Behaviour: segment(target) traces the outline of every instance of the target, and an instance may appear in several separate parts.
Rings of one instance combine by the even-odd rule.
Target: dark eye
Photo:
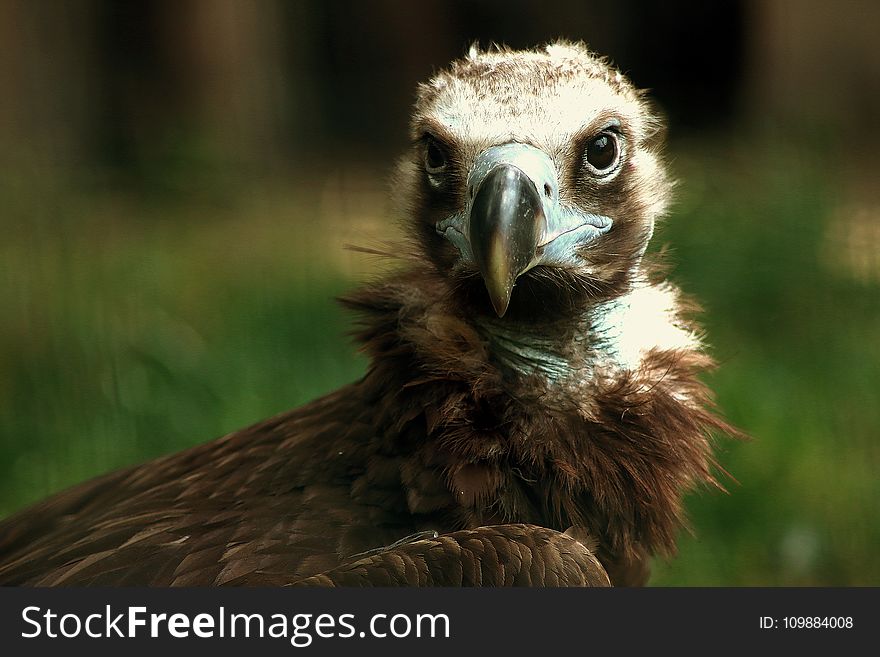
[[[619,152],[617,138],[615,134],[611,132],[605,131],[592,138],[588,144],[586,150],[586,161],[600,174],[606,173],[614,167],[618,160]]]
[[[424,159],[425,167],[428,173],[433,174],[437,174],[443,171],[447,164],[447,156],[443,147],[439,144],[437,140],[432,137],[428,136],[426,140],[426,145]]]

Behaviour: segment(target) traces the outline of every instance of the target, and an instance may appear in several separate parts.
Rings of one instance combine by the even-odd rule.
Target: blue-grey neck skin
[[[561,344],[556,336],[550,337],[521,323],[514,325],[497,318],[481,318],[477,322],[480,331],[489,343],[491,352],[497,363],[504,369],[523,376],[537,375],[554,385],[568,384],[577,386],[592,380],[597,366],[610,366],[616,369],[628,366],[620,344],[629,305],[628,297],[598,304],[580,318],[567,342]]]
[[[467,178],[468,204],[464,211],[443,219],[437,224],[436,229],[458,249],[463,264],[473,264],[474,258],[469,239],[469,223],[474,196],[487,175],[500,165],[514,166],[521,171],[531,180],[542,199],[544,215],[546,222],[535,258],[525,271],[537,265],[562,266],[578,264],[578,248],[590,242],[611,229],[612,221],[610,217],[584,212],[576,208],[563,205],[559,198],[559,184],[556,169],[550,157],[541,150],[529,145],[520,143],[508,143],[488,148],[477,156]]]
[[[700,338],[678,318],[678,290],[668,284],[650,285],[637,283],[629,292],[615,299],[598,304],[586,311],[564,343],[522,323],[513,324],[502,319],[488,317],[477,320],[478,329],[487,341],[494,360],[507,372],[524,376],[542,376],[549,384],[576,388],[587,385],[599,375],[623,371],[638,371],[645,354],[653,350],[700,349]]]
[[[505,370],[524,376],[537,375],[552,383],[560,383],[574,374],[571,359],[567,354],[573,345],[566,345],[563,350],[557,341],[528,330],[520,324],[513,325],[494,318],[482,318],[477,321],[478,328],[489,344],[492,355],[497,363]],[[577,344],[588,339],[585,333],[578,332],[574,339]],[[575,350],[583,345],[575,344]]]

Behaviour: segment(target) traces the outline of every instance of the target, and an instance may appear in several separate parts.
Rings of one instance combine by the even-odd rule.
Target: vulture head
[[[579,44],[556,43],[538,51],[495,50],[484,53],[473,47],[467,56],[419,87],[411,129],[412,147],[401,163],[397,185],[408,192],[408,216],[414,219],[424,254],[451,283],[457,296],[475,316],[489,315],[538,322],[569,316],[587,306],[615,296],[630,287],[659,215],[663,214],[671,184],[655,150],[659,125],[640,92],[606,62]]]

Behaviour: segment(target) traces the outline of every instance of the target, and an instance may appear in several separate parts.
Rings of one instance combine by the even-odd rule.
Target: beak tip
[[[506,287],[506,289],[488,290],[491,302],[494,310],[499,318],[503,317],[508,309],[512,294],[512,285]]]
[[[493,299],[493,306],[498,318],[503,318],[506,312],[508,305],[507,300],[501,301],[497,301]]]

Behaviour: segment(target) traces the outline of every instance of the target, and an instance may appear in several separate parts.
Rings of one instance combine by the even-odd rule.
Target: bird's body
[[[644,584],[650,555],[674,551],[684,491],[711,482],[710,432],[731,430],[711,412],[709,393],[696,376],[709,365],[675,288],[654,280],[642,257],[669,185],[650,143],[655,127],[639,96],[617,73],[579,45],[559,44],[537,52],[474,52],[422,88],[413,123],[414,151],[401,162],[399,181],[415,246],[399,271],[344,300],[359,316],[358,338],[372,361],[365,378],[307,405],[210,443],[85,483],[0,523],[0,584],[56,585],[371,584],[598,584],[604,576],[593,553],[616,584]],[[615,171],[591,176],[608,158],[608,139],[615,139]],[[498,198],[515,199],[511,211]]]

